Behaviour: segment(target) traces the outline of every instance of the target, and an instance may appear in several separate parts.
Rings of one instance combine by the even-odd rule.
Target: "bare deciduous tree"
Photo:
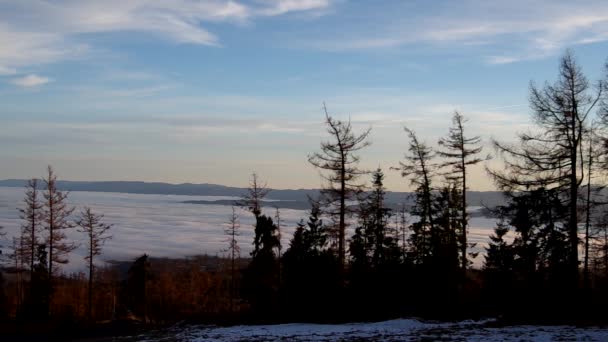
[[[430,233],[434,230],[432,186],[432,181],[436,171],[437,165],[433,163],[434,151],[427,145],[418,138],[414,131],[406,127],[403,127],[409,139],[408,153],[405,154],[405,159],[396,169],[400,171],[402,176],[410,179],[410,184],[416,188],[416,200],[413,213],[419,217],[419,221],[412,225],[413,229],[412,236],[415,240],[412,246],[419,261],[427,257],[430,250],[428,248]]]
[[[69,207],[66,201],[67,197],[67,193],[58,190],[56,176],[51,166],[47,167],[47,177],[43,180],[45,184],[45,189],[43,193],[44,202],[43,207],[43,229],[47,232],[46,243],[48,250],[48,295],[51,296],[53,283],[52,281],[54,273],[58,270],[59,265],[68,263],[67,255],[77,247],[74,243],[66,241],[66,237],[65,230],[75,227],[74,223],[69,220],[69,217],[75,208]]]
[[[111,236],[108,232],[112,225],[103,223],[102,221],[104,216],[93,212],[90,207],[84,207],[76,223],[79,227],[78,231],[86,234],[86,242],[87,254],[84,259],[88,261],[89,274],[88,285],[88,309],[89,319],[92,319],[93,308],[92,310],[93,287],[94,271],[95,267],[93,259],[101,254],[102,246]]]
[[[560,60],[558,81],[552,85],[547,83],[542,89],[531,83],[530,89],[530,105],[533,112],[533,119],[538,129],[531,132],[519,134],[519,145],[515,146],[493,141],[495,147],[503,157],[505,167],[501,170],[488,170],[501,190],[512,192],[541,188],[558,189],[561,197],[568,207],[567,227],[569,248],[567,269],[570,275],[571,288],[576,286],[578,277],[578,257],[579,189],[584,179],[583,142],[595,108],[602,95],[602,87],[593,89],[577,64],[572,53],[568,51]]]
[[[235,203],[239,206],[244,207],[251,211],[257,219],[261,215],[262,211],[262,201],[267,195],[270,191],[267,187],[267,183],[263,183],[258,179],[258,175],[254,172],[251,177],[250,183],[247,194],[243,195],[241,199]]]
[[[465,272],[468,264],[467,249],[467,226],[468,220],[466,207],[467,175],[467,168],[468,166],[477,164],[483,160],[477,156],[483,148],[479,145],[482,139],[478,136],[470,137],[466,137],[464,131],[464,125],[467,121],[459,112],[455,112],[452,121],[453,125],[449,130],[448,136],[440,139],[438,144],[446,149],[437,151],[438,155],[446,159],[439,167],[448,167],[449,171],[446,175],[450,181],[457,185],[462,193],[462,202],[458,205],[461,212],[461,234],[460,238],[461,266]]]
[[[231,263],[231,287],[230,291],[231,311],[234,311],[234,300],[236,289],[236,261],[240,256],[240,246],[239,246],[236,238],[240,235],[239,229],[240,225],[239,217],[236,212],[235,207],[233,206],[231,215],[228,222],[228,227],[224,230],[224,234],[228,236],[228,252],[230,253]]]
[[[22,239],[23,239],[22,243],[25,255],[24,254],[25,260],[24,261],[29,267],[31,277],[34,270],[35,254],[40,242],[40,237],[39,235],[43,218],[43,206],[39,199],[38,188],[38,179],[32,179],[27,182],[26,189],[26,195],[24,201],[24,207],[19,209],[20,217],[24,222],[21,226]]]
[[[333,118],[329,115],[326,107],[324,106],[327,130],[332,140],[321,143],[321,152],[314,153],[308,157],[309,162],[316,167],[329,173],[323,177],[327,180],[327,186],[322,190],[328,206],[338,206],[330,214],[338,216],[338,258],[342,270],[344,270],[345,256],[345,238],[347,207],[347,201],[355,197],[356,193],[361,191],[363,185],[354,183],[359,176],[368,172],[360,169],[358,165],[360,159],[355,153],[370,145],[368,138],[371,127],[358,134],[354,132],[350,121],[341,121]]]

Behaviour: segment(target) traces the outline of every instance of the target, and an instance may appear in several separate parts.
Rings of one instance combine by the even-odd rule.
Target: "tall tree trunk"
[[[569,228],[570,249],[569,258],[569,267],[571,275],[571,284],[575,289],[578,284],[578,208],[577,204],[578,188],[577,165],[577,155],[578,149],[573,147],[570,157],[571,162],[570,183]],[[575,122],[573,118],[573,135],[576,134],[575,127],[574,128]],[[578,146],[578,141],[574,139],[574,145]]]
[[[94,271],[93,266],[94,268],[93,259],[93,248],[90,249],[89,260],[89,268],[88,291],[88,316],[90,321],[94,320],[93,319],[92,301],[93,295],[93,277]],[[91,234],[90,239],[90,246],[93,246],[93,237]]]
[[[462,233],[462,243],[461,247],[462,261],[462,271],[464,276],[466,276],[467,262],[467,215],[466,188],[466,167],[464,155],[463,154],[462,163],[462,221],[461,225]]]
[[[592,166],[593,161],[592,158],[592,141],[590,138],[589,145],[588,175],[587,190],[586,213],[585,236],[585,242],[584,249],[585,247],[584,268],[584,288],[589,289],[590,282],[589,275],[589,238],[590,230],[591,208],[591,188]]]
[[[46,310],[48,315],[50,316],[52,292],[53,280],[53,268],[52,270],[53,262],[53,248],[54,240],[53,242],[54,228],[54,208],[52,196],[49,196],[49,202],[48,200],[49,210],[49,243],[48,247],[49,253],[48,267],[47,290],[47,306]]]
[[[340,267],[341,277],[344,273],[345,269],[345,251],[344,247],[345,237],[345,215],[346,207],[345,202],[346,194],[345,173],[345,169],[344,158],[343,158],[341,174],[340,202],[339,217],[339,239],[338,254]]]

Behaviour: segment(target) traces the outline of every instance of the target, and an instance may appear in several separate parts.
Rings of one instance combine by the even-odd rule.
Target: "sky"
[[[570,47],[591,82],[604,77],[604,64],[608,55],[608,1],[537,0],[485,1],[231,0],[108,0],[0,1],[0,179],[39,177],[51,163],[63,180],[130,180],[205,183],[246,186],[251,172],[256,171],[272,188],[318,188],[323,184],[319,172],[307,162],[307,155],[319,150],[320,142],[329,138],[324,127],[323,102],[333,117],[349,120],[358,131],[371,127],[371,146],[361,152],[362,168],[384,168],[389,190],[409,190],[408,182],[389,169],[401,160],[408,144],[403,126],[413,128],[431,146],[448,131],[454,109],[470,120],[466,128],[470,135],[480,135],[487,146],[490,138],[511,142],[517,133],[529,129],[528,84],[555,80],[560,56]],[[494,189],[481,165],[471,170],[470,187],[473,191]],[[483,153],[494,153],[488,145]],[[495,158],[489,166],[500,164]]]

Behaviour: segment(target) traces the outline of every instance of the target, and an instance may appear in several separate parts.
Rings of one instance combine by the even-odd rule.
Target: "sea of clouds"
[[[154,257],[180,257],[200,254],[223,255],[227,246],[227,238],[224,232],[232,212],[231,206],[204,204],[206,205],[182,203],[188,200],[229,200],[238,198],[214,196],[191,196],[85,192],[75,191],[68,194],[68,203],[75,208],[74,215],[78,214],[83,206],[89,206],[96,212],[104,215],[104,222],[114,225],[111,230],[112,239],[106,242],[99,260],[130,260],[145,253]],[[13,236],[17,236],[22,221],[19,216],[18,208],[23,207],[24,189],[7,187],[0,187],[0,224],[7,234],[0,244],[5,253],[10,253],[8,246]],[[495,223],[495,219],[480,217],[470,218],[469,241],[478,243],[473,250],[483,252]],[[236,208],[240,221],[240,230],[241,234],[238,238],[242,256],[248,256],[252,249],[254,219],[252,214],[242,209]],[[303,210],[280,209],[283,249],[287,248],[297,223],[302,219],[306,220],[308,213]],[[84,270],[85,236],[75,229],[68,229],[67,238],[75,242],[80,246],[70,255],[70,263],[62,268],[66,271]],[[265,213],[274,217],[276,208],[265,208]],[[475,265],[480,266],[484,260],[482,255],[475,260]]]

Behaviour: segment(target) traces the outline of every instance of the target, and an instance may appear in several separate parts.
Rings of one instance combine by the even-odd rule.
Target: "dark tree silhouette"
[[[47,246],[44,244],[39,244],[36,253],[36,261],[34,264],[34,271],[30,280],[30,289],[27,297],[25,310],[27,319],[34,320],[43,320],[48,319],[50,302],[50,292],[49,294],[50,280],[49,273],[47,268],[48,264],[47,255]]]
[[[263,200],[271,190],[267,188],[267,184],[262,182],[258,179],[258,175],[254,172],[251,176],[250,184],[246,194],[236,203],[239,206],[246,208],[253,213],[257,219],[262,213],[262,205]]]
[[[231,215],[228,222],[228,226],[224,229],[224,233],[228,238],[228,251],[230,256],[231,264],[231,280],[230,299],[230,303],[231,311],[234,311],[234,300],[236,289],[236,262],[240,257],[240,247],[238,244],[237,237],[240,236],[240,224],[239,217],[236,212],[235,207],[233,206]]]
[[[584,179],[583,144],[593,111],[601,96],[601,86],[595,93],[577,63],[569,50],[561,59],[559,69],[559,77],[555,85],[545,84],[544,88],[539,88],[532,82],[530,88],[530,103],[533,113],[533,118],[538,129],[533,132],[519,134],[519,146],[512,146],[496,141],[492,142],[503,157],[505,168],[498,170],[488,170],[500,188],[507,191],[516,191],[540,188],[554,188],[559,190],[559,195],[567,204],[568,257],[566,261],[570,276],[569,284],[574,289],[577,285],[579,260],[578,259],[579,188]]]
[[[276,296],[278,288],[278,265],[275,252],[280,244],[277,233],[277,227],[271,218],[261,214],[256,220],[254,243],[254,249],[251,253],[252,259],[245,274],[244,282],[246,289],[246,295],[249,299],[254,310],[264,317],[271,315],[276,307]]]
[[[604,202],[602,192],[606,187],[597,181],[604,174],[605,162],[603,160],[606,156],[605,151],[597,146],[601,146],[602,138],[599,134],[601,126],[594,121],[587,132],[585,161],[584,162],[587,170],[584,200],[585,208],[585,228],[584,244],[583,279],[584,288],[588,290],[590,287],[590,275],[591,247],[594,237],[594,216],[598,214],[598,210]]]
[[[370,193],[360,200],[359,221],[359,225],[351,243],[351,254],[354,264],[367,264],[372,267],[380,267],[386,262],[388,257],[393,255],[394,248],[397,248],[397,243],[389,232],[388,224],[392,214],[390,208],[385,207],[385,190],[383,182],[385,176],[379,167],[372,175],[372,189]]]
[[[514,261],[512,247],[505,239],[505,237],[509,231],[508,225],[502,220],[496,223],[497,224],[494,230],[494,234],[490,236],[490,242],[486,248],[486,254],[484,264],[484,270],[490,270],[498,272],[502,274],[507,274],[512,271],[513,261]]]
[[[20,214],[20,218],[24,221],[21,226],[22,242],[25,260],[24,261],[29,267],[31,277],[34,270],[34,264],[36,260],[35,254],[40,242],[40,231],[42,222],[44,218],[43,213],[43,204],[40,202],[38,186],[38,179],[32,179],[27,181],[26,190],[26,195],[24,201],[24,207],[19,209]]]
[[[449,130],[448,136],[439,140],[439,145],[446,149],[437,151],[438,156],[447,159],[440,167],[446,167],[450,169],[447,175],[448,179],[456,184],[460,190],[462,195],[460,204],[454,204],[461,211],[460,233],[461,265],[463,271],[466,271],[467,265],[469,264],[467,254],[467,228],[468,224],[466,196],[467,186],[467,166],[478,164],[482,159],[476,156],[481,152],[482,148],[480,145],[481,139],[479,136],[469,137],[465,136],[464,126],[467,121],[459,112],[455,112],[452,121],[452,126]]]
[[[411,185],[415,187],[415,203],[411,213],[418,217],[418,221],[412,224],[412,233],[410,237],[414,262],[419,264],[424,262],[431,254],[431,234],[435,229],[434,224],[432,184],[432,180],[435,175],[437,166],[432,160],[434,156],[433,150],[423,142],[420,141],[414,131],[404,127],[409,139],[408,151],[405,155],[405,159],[397,169],[401,171],[402,176],[410,179]]]
[[[144,254],[139,257],[133,262],[128,271],[128,275],[126,285],[126,294],[127,298],[125,300],[127,305],[132,311],[136,315],[143,318],[144,322],[148,321],[147,299],[148,293],[148,282],[151,278],[150,263],[149,258],[147,254]]]
[[[294,319],[310,319],[329,318],[336,312],[331,309],[341,310],[333,306],[328,307],[328,303],[335,303],[338,292],[344,290],[341,286],[339,276],[337,258],[327,247],[328,237],[328,231],[320,217],[321,212],[317,202],[310,199],[311,205],[310,215],[307,222],[302,221],[298,223],[288,248],[283,255],[282,262],[284,266],[284,299],[285,311],[290,313]]]
[[[76,225],[68,219],[74,209],[66,204],[67,194],[57,189],[56,176],[51,166],[48,169],[47,178],[43,179],[45,183],[43,212],[44,218],[44,228],[47,233],[46,241],[48,250],[48,267],[49,275],[52,277],[56,264],[65,264],[69,261],[66,258],[68,254],[76,248],[74,244],[66,241],[65,229],[73,228]]]
[[[102,221],[104,216],[101,214],[95,214],[90,207],[85,207],[76,222],[79,227],[78,231],[86,234],[86,242],[87,254],[84,259],[88,262],[89,273],[88,284],[88,311],[89,319],[93,320],[93,293],[94,289],[93,285],[95,265],[94,262],[94,258],[102,254],[102,246],[111,236],[108,232],[113,225],[103,223]]]
[[[76,226],[68,219],[74,209],[68,206],[66,202],[68,194],[57,189],[56,176],[51,166],[47,167],[47,176],[44,180],[45,185],[45,189],[43,193],[44,201],[43,214],[44,212],[44,223],[43,227],[46,231],[46,243],[48,250],[48,264],[49,282],[48,280],[49,303],[52,290],[54,273],[58,271],[59,265],[68,263],[67,255],[77,247],[74,243],[66,241],[66,237],[65,230]]]
[[[355,182],[359,175],[368,173],[358,168],[359,158],[355,153],[370,145],[368,138],[371,129],[369,128],[357,135],[353,130],[350,121],[341,121],[333,118],[329,115],[326,107],[324,106],[327,130],[332,140],[321,143],[321,151],[308,156],[309,162],[319,169],[329,171],[324,177],[327,181],[327,186],[322,190],[332,215],[338,216],[338,257],[342,271],[344,270],[345,256],[345,244],[346,216],[348,211],[347,200],[353,199],[363,186]]]

